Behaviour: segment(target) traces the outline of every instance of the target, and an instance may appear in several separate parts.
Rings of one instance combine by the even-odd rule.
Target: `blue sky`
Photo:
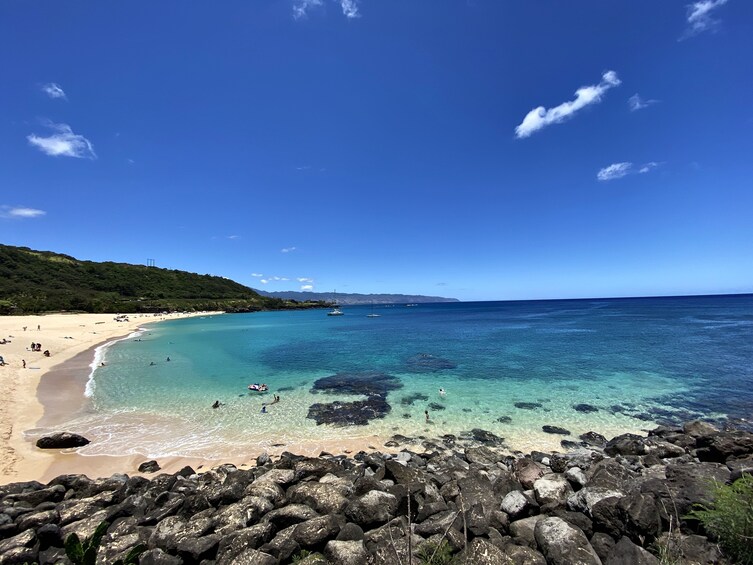
[[[158,266],[220,275],[267,290],[422,293],[472,300],[753,292],[753,2],[742,0],[519,1],[505,0],[268,0],[208,2],[39,2],[4,0],[0,10],[0,242],[66,253],[82,259],[144,263],[152,257]]]

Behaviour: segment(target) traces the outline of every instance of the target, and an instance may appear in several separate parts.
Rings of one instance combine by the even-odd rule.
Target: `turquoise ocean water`
[[[402,435],[433,437],[481,428],[503,437],[514,449],[557,448],[562,437],[543,433],[543,424],[569,429],[572,438],[590,429],[608,436],[697,417],[749,419],[753,413],[753,295],[705,297],[428,304],[374,307],[380,317],[368,318],[372,307],[344,307],[345,316],[329,318],[323,310],[209,316],[160,323],[99,350],[95,367],[103,358],[107,365],[94,369],[88,388],[89,397],[81,413],[72,416],[67,427],[95,440],[81,453],[118,455],[232,457],[267,448],[321,441],[331,445],[353,439]],[[358,374],[381,373],[395,377],[402,388],[388,392],[389,413],[365,426],[318,425],[307,416],[312,403],[349,402],[360,397],[311,391],[315,380],[335,374]],[[267,382],[271,393],[262,396],[247,393],[248,383]],[[282,400],[260,412],[275,392]],[[210,406],[216,399],[226,404],[217,410]]]

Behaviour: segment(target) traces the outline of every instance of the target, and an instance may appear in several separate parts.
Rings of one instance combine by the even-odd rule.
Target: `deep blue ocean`
[[[563,437],[544,433],[541,426],[554,425],[570,431],[572,440],[589,429],[607,435],[648,429],[658,424],[702,418],[748,425],[753,415],[753,295],[700,297],[453,303],[342,308],[345,316],[329,317],[326,310],[218,315],[172,321],[146,326],[144,332],[113,344],[100,352],[107,364],[93,372],[88,406],[70,422],[69,428],[96,439],[84,453],[207,456],[241,455],[254,449],[321,441],[330,445],[366,437],[371,443],[398,434],[429,437],[481,428],[505,438],[511,449],[556,448]],[[375,417],[360,425],[317,424],[309,408],[314,404],[330,405],[324,412],[337,418],[360,408],[354,401],[377,398],[378,410],[372,414],[370,405],[360,411]],[[315,390],[316,381],[336,374],[346,388]],[[265,395],[247,392],[248,383],[268,383],[271,391]],[[385,378],[389,389],[376,393],[368,383],[382,383]],[[261,410],[278,393],[280,401]],[[210,406],[216,399],[224,404],[217,410]]]

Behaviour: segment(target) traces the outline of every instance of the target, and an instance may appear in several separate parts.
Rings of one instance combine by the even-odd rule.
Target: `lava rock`
[[[60,432],[48,435],[39,438],[36,443],[36,446],[41,449],[65,449],[85,446],[90,443],[90,440],[80,435],[67,432]]]
[[[541,427],[545,433],[554,434],[567,435],[571,435],[571,432],[568,430],[560,427],[549,425],[545,425]]]

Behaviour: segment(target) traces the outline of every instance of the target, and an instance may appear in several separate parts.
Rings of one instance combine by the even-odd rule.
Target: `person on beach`
[[[4,366],[6,364],[3,357],[4,356],[0,356],[0,366]]]
[[[26,361],[22,359],[22,365],[23,369],[26,369]]]

